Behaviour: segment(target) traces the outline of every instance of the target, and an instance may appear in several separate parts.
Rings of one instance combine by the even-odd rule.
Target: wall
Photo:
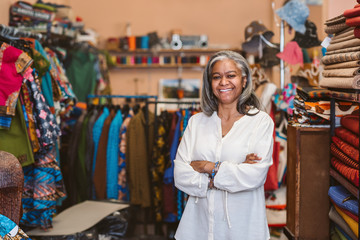
[[[160,37],[166,37],[172,29],[180,29],[184,35],[205,34],[209,36],[209,45],[214,47],[223,46],[239,48],[244,40],[244,29],[252,20],[261,20],[266,27],[274,31],[273,42],[279,42],[280,30],[276,23],[279,19],[274,13],[271,6],[271,2],[275,3],[274,9],[280,8],[284,0],[262,1],[254,1],[224,0],[184,0],[180,1],[172,0],[134,0],[130,1],[120,0],[108,0],[104,1],[92,0],[51,0],[51,2],[70,5],[76,15],[81,17],[85,23],[86,27],[96,30],[101,38],[101,42],[110,37],[117,37],[124,36],[126,23],[131,23],[131,31],[133,35],[143,35],[156,30]],[[144,93],[157,94],[158,80],[162,78],[197,78],[201,79],[203,69],[184,69],[180,75],[178,69],[157,69],[143,70],[126,69],[111,71],[110,76],[114,94],[140,94]],[[323,23],[335,10],[344,9],[344,2],[352,2],[352,5],[347,4],[347,9],[352,7],[354,0],[324,0],[324,6],[329,6],[329,12],[321,6],[310,6],[310,19],[317,25],[319,38],[322,40],[325,36],[323,29]],[[15,0],[0,0],[0,23],[7,24],[8,20],[8,10],[10,5]],[[277,85],[279,81],[279,68],[274,68],[271,78]],[[285,40],[290,41],[295,33],[286,31]],[[33,4],[37,0],[28,0]],[[134,78],[138,80],[136,84]]]

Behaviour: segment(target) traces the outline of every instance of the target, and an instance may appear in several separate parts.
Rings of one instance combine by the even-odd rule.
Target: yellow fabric
[[[336,210],[344,220],[349,226],[353,232],[358,238],[359,236],[358,227],[358,223],[353,219],[349,216],[344,213],[340,208],[335,205],[334,206]]]

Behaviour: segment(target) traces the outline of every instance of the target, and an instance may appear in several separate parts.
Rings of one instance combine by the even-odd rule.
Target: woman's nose
[[[220,85],[226,85],[228,82],[228,80],[226,76],[223,76],[222,78],[221,76]]]

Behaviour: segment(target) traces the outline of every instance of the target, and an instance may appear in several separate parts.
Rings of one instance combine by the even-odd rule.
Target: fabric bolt
[[[352,231],[356,236],[358,239],[359,235],[359,231],[358,227],[359,227],[357,222],[350,217],[345,214],[337,205],[334,205],[334,207],[335,209],[348,225]]]
[[[223,138],[221,131],[221,120],[215,111],[212,116],[207,116],[203,113],[199,113],[191,117],[187,128],[178,149],[175,161],[175,186],[190,196],[175,236],[177,240],[190,239],[270,239],[266,215],[264,190],[263,186],[265,182],[267,172],[272,163],[272,150],[274,123],[267,113],[261,111],[254,116],[246,115],[236,121],[230,131]],[[208,175],[194,171],[190,164],[195,159],[206,159],[213,162],[220,161],[221,165],[215,177],[214,182],[216,189],[208,189]],[[256,152],[263,159],[256,164],[244,164],[247,153]],[[254,113],[258,111],[254,109],[249,112]],[[255,217],[249,219],[250,215]]]
[[[330,95],[330,91],[326,89],[318,87],[301,87],[297,86],[296,91],[300,98],[301,97],[304,101],[321,100],[325,100],[329,99]],[[305,103],[304,106],[305,108]]]
[[[123,122],[122,114],[121,110],[117,110],[115,117],[112,121],[110,126],[107,144],[106,161],[106,195],[107,199],[118,199],[118,167],[119,157],[120,131],[121,126]]]
[[[330,101],[317,101],[315,102],[304,102],[304,106],[307,112],[309,113],[313,113],[325,119],[330,120]],[[335,107],[335,116],[337,117],[341,117],[352,113],[359,108],[356,104],[349,102],[336,102]]]
[[[352,159],[357,162],[359,162],[359,153],[358,146],[355,148],[349,144],[342,140],[336,136],[333,136],[332,138],[332,142],[344,153]]]
[[[332,51],[342,49],[348,48],[355,47],[359,46],[360,42],[360,39],[354,38],[348,40],[336,43],[331,43],[330,41],[330,45],[327,47],[327,51]]]
[[[96,60],[96,56],[90,52],[86,52],[79,50],[74,50],[69,52],[67,58],[72,60],[68,64],[66,70],[66,74],[72,86],[72,88],[78,100],[84,103],[88,94],[94,93],[96,81],[96,74],[94,66]]]
[[[16,113],[12,120],[12,122],[9,130],[4,129],[0,129],[0,150],[8,152],[14,155],[20,162],[23,167],[34,163],[34,157],[30,141],[28,135],[25,121],[21,105],[19,100],[16,105]]]
[[[320,81],[320,87],[329,88],[351,89],[360,89],[360,76],[358,75],[354,76],[356,77],[323,77]]]
[[[14,116],[15,114],[16,105],[23,80],[22,72],[26,71],[33,61],[27,54],[20,50],[5,43],[2,43],[0,50],[0,116]]]
[[[359,165],[358,161],[355,161],[346,155],[333,143],[331,143],[330,148],[332,154],[339,160],[348,166],[355,169],[358,169]]]
[[[355,68],[355,67],[359,68],[360,66],[360,61],[348,61],[346,62],[338,63],[326,65],[324,66],[324,70],[335,69],[340,69]]]
[[[115,116],[115,110],[112,109],[107,117],[104,122],[100,137],[97,151],[96,162],[95,166],[93,179],[95,190],[95,194],[97,199],[102,200],[102,199],[106,199],[106,192],[107,186],[106,188],[107,181],[106,183],[107,169],[106,167],[107,163],[107,153],[108,139],[110,127],[112,121]]]
[[[341,118],[341,125],[347,129],[351,131],[359,136],[359,116],[357,115],[347,115]]]
[[[50,64],[48,70],[41,78],[41,89],[44,97],[47,104],[50,108],[52,112],[53,114],[54,112],[54,105],[53,92],[51,78],[50,72],[52,68]],[[35,49],[48,61],[47,55],[43,47],[39,41],[35,40]]]
[[[359,187],[359,173],[358,169],[353,168],[349,167],[341,162],[341,161],[333,157],[331,160],[331,165],[343,176],[351,182],[354,186]]]
[[[360,60],[360,52],[345,52],[347,53],[343,53],[328,55],[326,55],[322,57],[321,62],[325,65],[326,65],[345,62],[350,61]]]
[[[358,201],[346,188],[341,185],[337,185],[335,186],[330,186],[328,193],[328,194],[332,201],[334,201],[338,206],[347,210],[351,212],[356,215],[358,215],[359,205]]]
[[[94,148],[94,152],[92,166],[92,177],[90,178],[93,178],[94,173],[96,164],[96,160],[98,149],[98,147],[102,131],[104,123],[106,119],[110,113],[109,109],[106,107],[104,107],[102,114],[99,116],[95,123],[93,127],[93,134]]]
[[[40,145],[39,140],[36,133],[36,125],[35,118],[33,112],[34,104],[30,99],[30,95],[29,90],[26,84],[23,84],[21,88],[21,93],[20,98],[22,101],[23,106],[24,104],[25,109],[28,119],[28,125],[27,127],[30,140],[33,152],[35,153],[39,151],[40,149]]]
[[[354,28],[350,27],[349,28],[340,33],[337,34],[331,38],[331,42],[329,43],[333,44],[341,42],[352,39],[354,39],[354,35],[353,32]]]
[[[128,127],[126,137],[126,170],[129,182],[130,200],[131,204],[138,205],[142,207],[151,207],[151,192],[149,170],[150,156],[150,152],[153,148],[154,140],[154,115],[150,111],[146,122],[144,111],[140,110],[131,120]]]
[[[349,18],[356,17],[360,16],[360,8],[356,7],[355,7],[351,9],[346,9],[343,14],[345,16],[343,17]]]
[[[55,117],[51,112],[49,107],[45,101],[45,98],[41,91],[39,82],[36,75],[33,75],[32,70],[28,69],[24,74],[24,78],[26,79],[25,84],[26,82],[29,92],[30,99],[34,104],[34,115],[37,131],[36,129],[38,139],[40,144],[40,148],[39,152],[45,153],[57,140],[57,139],[61,134],[60,128],[57,124]]]
[[[357,240],[357,238],[356,236],[348,225],[345,221],[336,210],[334,206],[331,206],[329,213],[329,218],[340,228],[349,236],[350,236],[352,240]]]
[[[352,47],[342,48],[330,51],[327,51],[325,54],[326,56],[329,55],[337,54],[346,53],[358,52],[360,49],[360,47],[358,46],[354,46]]]
[[[331,34],[335,34],[345,30],[349,27],[344,21],[343,23],[341,23],[333,25],[326,25],[324,31],[326,32],[324,33]]]
[[[333,69],[325,69],[322,73],[323,76],[326,77],[351,77],[360,74],[360,68],[358,67],[354,67],[356,68],[351,68]]]
[[[118,166],[118,199],[120,200],[129,201],[130,199],[129,187],[128,185],[126,167],[126,133],[130,122],[134,114],[133,110],[130,109],[130,110],[125,119],[120,129],[119,136],[120,140],[119,147],[119,154],[120,156]]]
[[[330,93],[330,95],[334,98],[342,99],[350,101],[356,102],[360,101],[360,93],[358,93],[344,92],[331,90]]]

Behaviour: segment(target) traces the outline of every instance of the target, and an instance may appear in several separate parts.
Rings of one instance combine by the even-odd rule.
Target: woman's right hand
[[[252,153],[251,153],[246,156],[246,160],[242,163],[254,164],[260,162],[258,161],[262,159],[262,158],[258,156],[256,155],[258,154]]]

